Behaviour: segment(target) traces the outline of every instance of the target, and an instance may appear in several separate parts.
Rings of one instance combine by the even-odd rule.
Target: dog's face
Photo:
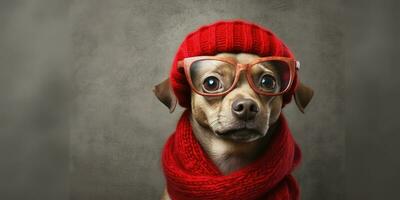
[[[250,86],[243,71],[242,71],[236,86],[234,89],[224,96],[210,97],[200,95],[194,92],[191,95],[191,102],[192,118],[201,126],[210,130],[214,136],[224,139],[236,142],[249,142],[254,141],[266,135],[271,125],[275,123],[279,117],[282,105],[282,96],[266,96],[256,93]],[[170,87],[168,79],[154,87],[154,92],[160,101],[170,108],[170,112],[173,112],[177,101]],[[304,109],[311,99],[313,95],[313,90],[300,82],[294,94],[296,104],[300,111],[304,112]],[[273,85],[277,91],[281,86],[279,67],[269,64],[259,69],[264,70],[262,74],[268,74],[266,82]],[[206,81],[208,75],[200,70],[207,68],[206,67],[198,66],[199,71],[195,72],[191,75],[192,83],[197,84],[206,89],[211,89],[217,80]],[[227,57],[237,60],[237,63],[246,64],[250,63],[259,57],[253,54],[242,53],[236,54],[222,53],[215,56],[226,58]],[[223,73],[229,73],[228,70]],[[209,63],[207,67],[209,70]]]
[[[191,106],[193,118],[202,126],[208,128],[218,137],[229,140],[239,142],[248,142],[256,140],[266,135],[269,128],[278,118],[281,111],[282,103],[282,96],[268,96],[260,95],[253,90],[250,86],[243,71],[242,70],[236,87],[225,96],[212,97],[202,96],[192,91]],[[260,69],[265,74],[270,75],[265,77],[269,83],[274,85],[274,88],[278,90],[280,86],[279,72],[274,65],[267,65]],[[243,53],[239,54],[231,54],[223,53],[216,56],[225,58],[228,57],[233,59],[242,64],[247,64],[258,58],[256,55]],[[194,83],[198,80],[207,80],[208,75],[199,70],[199,72],[193,72],[196,77],[192,77]],[[212,63],[203,62],[199,64],[209,65],[207,66],[200,66],[196,69],[203,69],[208,68]],[[208,81],[200,81],[200,84],[204,84],[204,87],[210,87]],[[218,79],[211,82],[214,84]],[[214,77],[211,73],[209,77]]]

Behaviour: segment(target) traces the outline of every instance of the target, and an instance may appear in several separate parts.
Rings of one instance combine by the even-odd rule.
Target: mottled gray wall
[[[52,199],[62,200],[68,199],[69,191],[68,173],[69,167],[68,151],[69,147],[69,131],[70,95],[71,85],[69,73],[70,63],[70,35],[67,17],[68,13],[66,9],[67,4],[50,0],[42,1],[17,1],[0,1],[0,199],[4,200],[25,199],[33,200]]]
[[[351,199],[400,199],[399,189],[400,171],[400,120],[399,116],[400,110],[400,61],[400,22],[400,1],[391,0],[389,1],[367,1],[359,2],[347,1],[345,5],[346,21],[345,25],[346,35],[344,42],[346,59],[345,89],[346,153],[346,198]]]
[[[344,62],[342,49],[343,31],[338,20],[340,13],[336,2],[280,0],[253,1],[126,1],[77,1],[70,6],[70,13],[72,21],[73,59],[74,110],[70,126],[71,178],[71,199],[157,199],[163,190],[164,179],[160,169],[160,154],[162,146],[174,127],[181,110],[171,115],[153,95],[152,86],[167,77],[170,65],[176,50],[185,35],[200,25],[213,22],[218,19],[242,18],[264,25],[272,30],[285,41],[302,63],[301,79],[315,89],[315,96],[305,116],[296,110],[295,106],[289,106],[284,110],[294,134],[303,151],[304,159],[300,168],[296,173],[301,186],[303,199],[344,199],[344,151],[343,98]]]
[[[304,116],[291,104],[284,111],[294,134],[303,151],[303,163],[296,173],[301,186],[303,199],[396,199],[399,176],[399,126],[397,114],[399,110],[399,69],[396,54],[399,50],[396,1],[361,1],[275,0],[253,1],[96,1],[14,0],[0,1],[0,199],[10,200],[115,199],[158,199],[164,186],[159,160],[162,146],[173,129],[182,109],[171,115],[151,93],[152,86],[166,77],[176,49],[186,34],[200,25],[220,19],[242,18],[267,26],[285,41],[302,63],[300,75],[303,81],[314,88],[316,94]]]

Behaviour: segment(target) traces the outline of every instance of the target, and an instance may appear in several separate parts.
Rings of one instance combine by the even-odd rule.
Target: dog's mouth
[[[217,136],[221,138],[238,142],[251,142],[256,140],[262,137],[265,134],[260,133],[259,131],[255,129],[244,128],[241,128],[237,129],[232,129],[224,131],[217,131],[215,132]]]

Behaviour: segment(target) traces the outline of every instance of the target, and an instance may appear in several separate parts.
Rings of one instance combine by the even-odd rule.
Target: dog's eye
[[[262,76],[260,80],[260,87],[266,90],[271,90],[275,89],[276,85],[276,81],[274,77],[272,75],[266,74]]]
[[[203,89],[207,92],[214,92],[220,89],[222,85],[221,84],[218,78],[214,76],[210,76],[205,79],[204,80],[203,85]]]

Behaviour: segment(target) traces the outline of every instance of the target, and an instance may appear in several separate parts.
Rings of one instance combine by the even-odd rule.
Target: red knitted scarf
[[[297,183],[291,173],[298,164],[301,158],[301,152],[294,140],[289,129],[285,119],[282,114],[278,121],[280,127],[278,132],[273,136],[265,153],[262,157],[253,163],[241,169],[227,175],[223,175],[204,152],[192,133],[192,129],[189,118],[190,114],[189,109],[183,113],[178,123],[176,130],[169,138],[164,148],[162,158],[163,169],[166,176],[168,194],[172,200],[256,200],[260,199],[277,200],[299,200],[299,188]]]

